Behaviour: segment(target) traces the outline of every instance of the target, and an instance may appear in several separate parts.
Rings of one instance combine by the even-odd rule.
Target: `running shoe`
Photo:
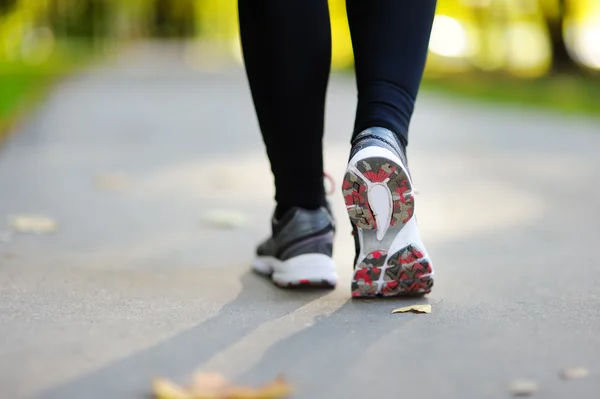
[[[415,204],[412,180],[409,173],[404,147],[394,133],[386,129],[375,127],[363,131],[353,140],[351,154],[342,187],[345,202],[352,225],[356,251],[351,289],[354,297],[421,295],[431,292],[434,280],[434,273],[430,259],[421,239],[414,211]]]
[[[305,286],[315,286],[334,287],[338,281],[338,277],[332,256],[335,231],[335,224],[333,216],[328,207],[322,207],[316,210],[309,210],[295,207],[289,210],[278,220],[273,215],[272,222],[272,235],[258,246],[252,267],[255,272],[264,275],[269,276],[276,285],[282,287]]]

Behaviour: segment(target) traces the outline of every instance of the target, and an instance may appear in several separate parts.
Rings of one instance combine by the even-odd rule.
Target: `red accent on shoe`
[[[385,172],[385,171],[381,169],[377,172],[371,171],[364,173],[365,177],[374,183],[377,182],[382,182],[386,180],[391,174],[392,173]]]
[[[328,191],[326,191],[326,195],[331,195],[335,193],[335,182],[333,178],[326,172],[324,172],[323,175],[326,180],[329,181],[330,185],[330,190]],[[344,186],[345,184],[347,182],[344,182]],[[349,187],[345,187],[343,188],[347,188]]]
[[[370,273],[370,269],[368,268],[362,268],[364,269],[360,269],[355,272],[355,277],[354,277],[356,281],[363,280],[364,282],[365,283],[372,284],[372,279]]]

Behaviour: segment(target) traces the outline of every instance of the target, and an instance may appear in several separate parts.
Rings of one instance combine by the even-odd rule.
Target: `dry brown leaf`
[[[568,368],[564,369],[561,373],[561,377],[568,380],[581,379],[585,378],[589,376],[589,371],[587,368],[583,367],[576,367],[572,368]]]
[[[246,215],[243,213],[235,210],[229,209],[223,209],[221,210],[215,209],[213,210],[209,210],[204,216],[204,223],[211,226],[216,227],[222,228],[233,229],[238,228],[244,225],[247,219]]]
[[[157,399],[278,399],[288,397],[292,392],[291,386],[280,376],[274,381],[257,388],[231,385],[221,374],[213,373],[199,373],[195,375],[191,384],[187,389],[182,388],[165,379],[156,379],[153,383],[153,388],[154,394]]]
[[[428,314],[431,313],[431,305],[429,304],[425,304],[423,305],[413,305],[396,309],[392,311],[393,315],[395,313],[424,313]]]
[[[27,233],[42,234],[51,233],[57,230],[57,222],[49,217],[38,215],[18,215],[12,217],[10,223],[12,229],[17,232],[22,233]]]
[[[536,382],[528,380],[514,380],[509,386],[509,392],[514,396],[528,396],[534,394],[538,389],[538,385]]]
[[[123,189],[128,186],[129,182],[127,175],[120,173],[109,173],[107,174],[103,174],[96,177],[94,182],[96,187],[104,190],[113,191],[118,191]]]

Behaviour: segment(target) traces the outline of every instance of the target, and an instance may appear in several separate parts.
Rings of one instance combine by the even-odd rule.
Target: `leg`
[[[274,283],[281,286],[312,285],[334,286],[337,282],[336,269],[331,256],[335,229],[332,217],[326,206],[323,179],[322,136],[323,138],[325,97],[331,62],[331,43],[328,4],[327,0],[238,0],[241,38],[247,74],[259,123],[270,161],[275,181],[277,206],[271,236],[257,248],[253,268],[256,272],[270,276]]]
[[[408,129],[415,101],[422,77],[436,4],[436,0],[347,0],[347,10],[353,43],[358,92],[358,103],[353,138],[368,127],[384,127],[395,133],[406,146],[408,139]]]
[[[356,252],[354,277],[352,283],[352,296],[423,294],[430,292],[434,275],[430,260],[422,242],[414,216],[414,199],[411,179],[404,151],[408,141],[408,129],[423,72],[435,7],[435,0],[347,0],[347,8],[354,48],[358,91],[359,95],[351,155],[343,185],[343,194],[354,232]]]
[[[317,209],[326,203],[323,182],[322,140],[324,125],[324,113],[326,90],[330,70],[331,54],[331,40],[328,5],[327,0],[238,0],[241,40],[247,74],[259,123],[275,179],[277,210],[277,217],[281,217],[288,209],[295,206],[307,209]]]

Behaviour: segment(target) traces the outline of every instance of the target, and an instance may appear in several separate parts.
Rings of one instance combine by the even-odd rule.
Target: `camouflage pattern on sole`
[[[387,255],[387,251],[375,251],[370,253],[364,258],[356,268],[352,283],[352,292],[353,296],[371,296],[376,295],[379,289],[379,285],[378,281],[381,279],[383,269]]]
[[[424,256],[423,252],[411,244],[386,259],[387,255],[385,251],[375,251],[368,254],[355,270],[351,288],[353,297],[396,296],[406,296],[423,295],[429,293],[433,287],[432,268],[428,259]]]
[[[392,196],[393,209],[390,226],[403,226],[414,214],[414,199],[412,193],[412,188],[408,177],[404,171],[397,163],[382,157],[372,157],[361,160],[355,166],[362,175],[361,176],[349,170],[345,175],[342,188],[345,202],[350,219],[358,228],[370,230],[378,227],[368,200],[368,184],[365,178],[372,184],[386,184]]]

